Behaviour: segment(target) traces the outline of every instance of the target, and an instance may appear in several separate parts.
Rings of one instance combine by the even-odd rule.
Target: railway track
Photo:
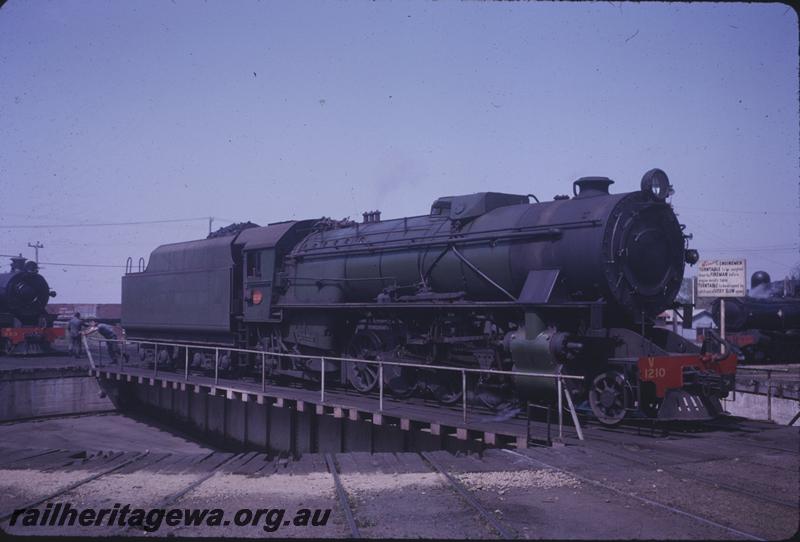
[[[598,452],[614,457],[649,467],[656,467],[681,478],[689,478],[693,481],[698,481],[711,487],[724,489],[730,492],[740,494],[756,500],[784,507],[791,510],[797,510],[798,506],[798,502],[777,498],[766,494],[758,493],[742,487],[706,477],[693,472],[681,469],[680,465],[667,465],[665,461],[658,461],[651,458],[644,459],[632,453],[624,453],[614,452],[601,448],[597,448]],[[653,452],[661,455],[663,457],[671,455],[674,462],[675,454],[669,454],[662,452]],[[702,462],[708,461],[703,459]]]
[[[640,449],[644,449],[651,454],[658,454],[667,459],[663,464],[680,464],[682,465],[729,459],[731,458],[715,453],[707,453],[697,450],[683,450],[679,449],[665,450],[659,450],[645,443],[629,440],[628,441],[603,438],[597,435],[592,435],[590,438],[591,442],[597,442],[610,445],[617,449],[621,446],[634,446]],[[755,461],[753,461],[751,455],[740,454],[737,459],[751,464],[769,468],[778,468],[773,466]],[[695,458],[687,461],[686,454],[690,453]],[[771,452],[777,449],[766,446],[767,450]],[[599,451],[606,451],[599,448]]]
[[[610,456],[653,468],[659,468],[681,478],[695,480],[710,487],[719,488],[761,502],[775,505],[791,510],[798,510],[798,501],[784,499],[765,492],[758,492],[748,487],[715,478],[710,478],[686,468],[686,465],[731,459],[716,451],[710,453],[696,447],[688,449],[678,441],[670,441],[671,449],[659,449],[654,445],[645,440],[639,439],[621,438],[609,439],[595,433],[589,435],[588,440],[604,444],[601,446],[595,446],[593,449]],[[763,445],[741,436],[735,437],[719,431],[715,431],[712,438],[734,443],[738,452],[736,456],[738,460],[760,467],[780,471],[780,468],[752,460],[752,455],[757,454],[757,450],[795,454],[798,452],[778,446]],[[626,450],[625,446],[633,446],[645,453],[638,453]],[[695,459],[687,461],[687,455],[692,455]],[[727,430],[731,427],[726,425]]]
[[[187,463],[180,461],[180,456],[175,457],[170,454],[152,454],[147,451],[124,459],[125,452],[115,453],[105,461],[114,465],[91,474],[22,505],[15,505],[14,510],[21,508],[34,508],[106,476],[123,471],[133,472],[141,470],[152,471],[155,477],[158,472],[188,472],[192,467],[205,462],[207,471],[190,482],[154,503],[151,508],[167,509],[174,505],[191,492],[222,471],[234,472],[248,466],[258,454],[254,452],[235,454],[212,452]],[[429,453],[418,454],[432,470],[442,476],[450,489],[460,496],[467,505],[474,511],[503,539],[515,539],[516,535],[498,521],[491,511],[484,506]],[[345,519],[348,538],[362,538],[345,486],[340,477],[334,454],[324,454],[325,462],[332,479],[340,510]],[[9,466],[22,461],[51,456],[57,452],[68,453],[74,458],[70,463],[75,463],[77,454],[60,450],[48,450],[32,453],[25,453],[7,462]],[[8,520],[13,515],[13,509],[0,514],[0,523]],[[127,526],[119,531],[137,533],[142,528]],[[253,474],[262,472],[260,468],[249,467]],[[275,457],[272,463],[280,463],[280,457]],[[267,477],[272,473],[264,472]],[[57,461],[55,466],[63,464]]]
[[[798,448],[793,449],[756,442],[752,439],[742,436],[737,436],[720,433],[718,436],[723,439],[739,445],[744,444],[750,447],[760,449],[771,451],[777,451],[790,454],[798,454]]]
[[[216,475],[219,469],[240,457],[239,455],[233,455],[215,464],[214,468],[210,469],[208,473],[202,475],[198,478],[177,491],[160,500],[153,508],[166,509],[170,507],[187,494],[215,475]],[[128,525],[124,531],[134,531],[137,529]],[[214,453],[206,455],[206,458],[210,457]]]
[[[362,538],[355,520],[351,506],[346,492],[340,479],[334,457],[330,454],[326,454],[325,458],[328,469],[333,479],[340,508],[345,518],[350,534],[350,538]]]
[[[257,478],[268,495],[272,475],[296,474],[296,488],[304,487],[304,474],[327,475],[334,492],[323,506],[338,505],[343,521],[333,526],[336,536],[346,535],[351,538],[372,537],[388,528],[383,522],[414,520],[398,511],[400,503],[412,501],[419,496],[415,475],[436,483],[437,493],[429,492],[420,503],[422,515],[426,517],[425,503],[440,503],[434,521],[427,526],[409,530],[415,533],[433,532],[430,536],[440,536],[450,531],[441,518],[455,516],[463,518],[461,529],[485,529],[492,536],[505,539],[519,538],[522,527],[553,528],[531,518],[518,507],[538,506],[526,489],[506,494],[506,500],[498,499],[491,485],[469,482],[496,472],[531,468],[557,471],[589,486],[600,488],[600,493],[578,490],[578,501],[603,503],[610,492],[617,495],[611,506],[618,510],[627,500],[661,510],[659,521],[668,525],[675,521],[670,515],[675,514],[684,518],[686,533],[703,525],[706,535],[721,532],[732,537],[763,540],[753,523],[740,523],[724,504],[736,499],[713,497],[724,506],[716,508],[698,508],[674,505],[675,488],[681,485],[673,478],[663,487],[673,492],[647,497],[641,485],[624,488],[586,470],[604,456],[621,460],[607,462],[609,468],[617,470],[632,466],[635,472],[655,471],[654,466],[693,481],[699,476],[662,463],[677,460],[672,451],[646,458],[627,453],[617,442],[618,449],[566,447],[563,453],[553,449],[524,453],[508,450],[494,450],[482,456],[452,456],[444,452],[364,454],[310,454],[296,461],[254,452],[233,454],[220,452],[186,455],[163,453],[141,453],[87,454],[50,450],[21,450],[16,454],[0,450],[0,454],[9,454],[11,469],[37,469],[42,472],[90,469],[94,471],[64,486],[23,505],[13,505],[14,509],[39,506],[48,501],[90,495],[99,502],[126,498],[115,493],[116,477],[144,473],[154,477],[179,474],[191,476],[163,489],[163,493],[137,505],[165,509],[177,506],[202,506],[203,499],[218,499],[227,476],[237,475]],[[743,497],[743,505],[767,514],[766,504],[789,508],[790,502],[777,498],[755,498],[754,493],[737,484],[723,487],[715,481],[716,489]],[[396,473],[400,473],[404,491],[391,495],[364,492],[392,486]],[[65,497],[70,492],[113,473],[115,479]],[[699,480],[688,495],[700,496],[711,480]],[[374,472],[381,481],[365,484],[363,476]],[[138,532],[139,527],[111,528],[117,533]],[[563,500],[576,490],[557,492]],[[8,520],[11,510],[5,510],[0,521]],[[377,504],[365,504],[380,496],[384,499]],[[553,454],[554,459],[540,458],[542,454]],[[202,486],[207,488],[198,494],[193,492]],[[643,512],[631,510],[634,518]],[[552,530],[547,533],[574,532]],[[554,504],[537,504],[549,508]]]
[[[590,425],[583,427],[588,439],[603,440],[599,435],[606,434],[615,436],[616,442],[620,442],[620,438],[630,436],[658,439],[705,434],[712,434],[714,438],[722,439],[738,445],[744,445],[753,448],[794,454],[798,454],[798,448],[792,449],[773,444],[767,444],[755,441],[745,435],[752,433],[763,433],[762,428],[751,428],[753,423],[763,425],[765,423],[742,419],[729,420],[725,419],[717,421],[702,422],[696,426],[688,425],[675,427],[667,425],[661,426],[648,424],[647,426],[624,423],[613,427],[601,426],[597,424]]]
[[[425,452],[421,452],[421,456],[429,463],[432,468],[446,479],[452,489],[463,498],[463,500],[483,518],[502,538],[508,540],[517,538],[516,534],[502,524],[495,516],[492,512],[487,509],[457,480],[438,463],[431,454]]]
[[[480,503],[471,492],[444,468],[430,453],[420,452],[419,455],[429,467],[446,481],[449,488],[454,492],[496,532],[500,538],[509,540],[518,538],[512,530],[505,526],[495,517],[493,513]],[[357,524],[347,491],[340,478],[334,454],[325,454],[326,463],[334,481],[337,497],[341,511],[345,517],[349,532],[349,536],[353,538],[361,538],[362,536]]]
[[[694,513],[628,492],[619,489],[595,479],[584,476],[569,469],[558,467],[512,450],[505,449],[501,451],[529,463],[560,472],[583,482],[624,497],[635,500],[653,507],[660,508],[715,528],[723,530],[727,533],[750,540],[765,541],[766,539],[753,534],[717,522]]]
[[[0,462],[0,468],[5,468],[19,462],[33,459],[59,452],[59,449],[50,449],[52,450],[38,451],[37,452],[24,450],[22,452],[30,455],[24,455],[17,453],[11,453],[11,456]]]
[[[21,506],[16,506],[15,509],[27,509],[34,508],[41,504],[46,502],[86,484],[102,477],[120,470],[148,456],[150,451],[145,451],[134,456],[115,465],[74,482],[47,495],[29,502]],[[14,514],[13,510],[0,515],[0,522],[6,521]],[[119,452],[108,461],[113,462],[125,455],[125,452]]]
[[[633,425],[623,425],[612,427],[591,426],[586,432],[588,438],[603,440],[597,435],[604,434],[616,435],[616,442],[620,442],[619,438],[627,436],[648,437],[658,439],[673,436],[677,437],[701,434],[713,434],[714,438],[723,439],[740,445],[744,445],[754,448],[793,454],[797,454],[799,450],[787,448],[773,444],[764,444],[747,437],[747,433],[761,433],[756,429],[750,429],[746,427],[748,420],[741,420],[742,426],[732,426],[729,420],[717,422],[705,422],[699,427],[693,430],[689,427],[683,430],[663,431],[656,434],[657,429],[644,431],[644,428]],[[593,431],[596,427],[600,431]]]

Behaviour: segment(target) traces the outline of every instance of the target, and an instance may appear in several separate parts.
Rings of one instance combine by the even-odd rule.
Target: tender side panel
[[[128,329],[194,330],[201,331],[226,332],[230,330],[231,294],[231,268],[173,272],[132,274],[122,277],[122,326]]]
[[[129,330],[143,329],[156,330],[180,330],[204,332],[230,332],[231,313],[233,261],[231,251],[232,236],[165,245],[158,248],[151,254],[150,261],[145,272],[125,275],[122,281],[122,325]]]

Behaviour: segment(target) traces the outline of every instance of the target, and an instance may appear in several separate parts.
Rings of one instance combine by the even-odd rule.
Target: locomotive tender
[[[45,310],[50,297],[56,297],[56,292],[51,290],[47,282],[38,271],[38,264],[20,256],[11,258],[11,270],[7,273],[0,273],[0,354],[9,354],[25,350],[25,353],[39,352],[48,349],[52,341],[63,335],[63,330],[52,328],[52,319]]]
[[[653,316],[672,306],[687,263],[694,264],[698,258],[667,200],[673,191],[665,172],[655,169],[645,173],[639,191],[610,195],[608,177],[585,177],[573,182],[573,196],[556,196],[552,202],[540,202],[533,196],[490,192],[438,198],[426,215],[381,221],[379,212],[365,213],[363,223],[327,219],[281,222],[207,239],[160,246],[153,251],[144,272],[126,274],[122,281],[122,323],[131,338],[256,349],[275,353],[329,356],[528,372],[584,375],[583,383],[566,385],[577,402],[589,406],[600,422],[615,424],[627,415],[672,420],[711,419],[722,412],[720,401],[732,387],[737,358],[700,354],[699,348],[674,333],[652,326]],[[494,407],[511,400],[549,400],[554,394],[554,379],[491,375],[470,380],[468,396]],[[431,393],[445,405],[460,400],[461,381],[441,372],[385,364],[383,382],[393,394]],[[338,381],[366,394],[376,388],[378,374],[372,364],[326,362],[326,382]],[[321,359],[268,355],[269,375],[319,379]],[[223,353],[219,366],[240,373],[260,367],[260,361]],[[182,359],[185,353],[178,348],[160,350],[157,364]],[[214,365],[201,351],[190,351],[193,366]]]

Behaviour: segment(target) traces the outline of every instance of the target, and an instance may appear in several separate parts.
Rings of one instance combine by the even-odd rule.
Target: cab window
[[[247,278],[261,278],[262,274],[261,269],[261,251],[252,251],[247,253],[246,262]]]

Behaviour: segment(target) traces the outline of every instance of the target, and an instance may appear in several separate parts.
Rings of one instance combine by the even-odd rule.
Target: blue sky
[[[9,1],[0,11],[0,184],[5,202],[0,220],[0,254],[34,255],[27,242],[41,241],[43,262],[123,266],[127,256],[146,256],[159,244],[204,237],[208,221],[79,228],[28,228],[20,226],[123,222],[216,216],[215,228],[236,219],[260,223],[323,216],[360,218],[362,210],[380,209],[387,218],[426,213],[435,197],[488,190],[536,194],[542,200],[570,191],[574,178],[601,174],[617,180],[612,191],[636,190],[643,172],[657,166],[668,172],[677,191],[672,201],[703,258],[746,257],[749,272],[763,268],[779,279],[800,261],[800,199],[797,14],[788,5],[755,3],[639,3],[273,2],[92,2]],[[118,302],[122,268],[46,265],[46,275],[62,302]]]

